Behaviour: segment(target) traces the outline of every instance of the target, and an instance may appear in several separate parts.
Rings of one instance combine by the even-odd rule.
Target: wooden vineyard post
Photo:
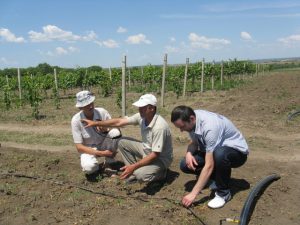
[[[112,74],[111,67],[109,67],[109,76],[111,82],[112,80]]]
[[[18,81],[19,95],[20,102],[22,99],[21,84],[21,79],[20,68],[17,69]]]
[[[185,71],[184,80],[183,93],[183,97],[185,97],[186,91],[187,76],[188,72],[189,58],[186,58],[186,62]]]
[[[214,73],[213,71],[212,73],[211,80],[211,85],[213,91],[214,89]],[[215,64],[214,60],[212,64],[213,65],[213,69],[215,65]],[[214,68],[213,70],[214,72]]]
[[[56,91],[58,91],[58,86],[57,77],[56,68],[54,68],[54,78]]]
[[[165,54],[164,57],[164,62],[163,69],[162,80],[161,95],[161,106],[164,107],[164,100],[165,84],[166,69],[167,65],[167,54]]]
[[[204,65],[205,61],[203,57],[202,63],[201,78],[201,93],[203,93],[204,89],[203,91],[204,79]]]
[[[123,117],[126,116],[126,55],[124,55],[122,63],[122,115]]]
[[[220,78],[221,82],[221,87],[223,87],[223,78],[224,68],[223,61],[222,59],[221,66],[221,74]]]

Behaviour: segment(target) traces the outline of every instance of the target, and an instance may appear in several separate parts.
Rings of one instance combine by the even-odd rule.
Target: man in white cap
[[[123,158],[125,165],[121,170],[124,172],[120,175],[120,179],[127,179],[128,184],[134,181],[142,181],[147,182],[165,179],[168,167],[169,167],[173,159],[173,151],[171,134],[169,126],[167,122],[161,116],[157,114],[156,108],[157,100],[155,96],[151,94],[146,94],[138,98],[140,99],[132,104],[138,108],[139,112],[130,117],[118,118],[102,121],[96,121],[84,120],[87,124],[86,128],[91,126],[112,127],[121,127],[127,125],[139,125],[141,128],[142,141],[126,138],[121,139],[118,144],[118,148]]]
[[[86,128],[81,120],[83,119],[96,120],[98,121],[110,119],[111,117],[107,110],[103,108],[95,108],[94,105],[95,96],[89,91],[81,91],[76,94],[77,102],[75,106],[81,110],[73,116],[71,123],[73,139],[76,147],[79,153],[81,153],[81,165],[82,169],[85,173],[88,180],[94,180],[98,174],[100,169],[97,157],[105,157],[107,162],[115,156],[117,149],[117,144],[118,138],[122,135],[118,129],[101,129],[96,127],[92,127]]]

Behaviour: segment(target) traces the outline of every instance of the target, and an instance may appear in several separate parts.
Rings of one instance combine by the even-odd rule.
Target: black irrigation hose
[[[293,119],[295,117],[299,115],[300,115],[300,110],[297,110],[296,112],[289,114],[287,120],[289,121]]]
[[[270,175],[260,181],[252,190],[248,196],[243,207],[240,217],[240,221],[239,225],[247,225],[251,216],[257,200],[263,192],[267,187],[270,184],[274,181],[280,179],[280,176],[276,174],[272,174],[274,175]]]

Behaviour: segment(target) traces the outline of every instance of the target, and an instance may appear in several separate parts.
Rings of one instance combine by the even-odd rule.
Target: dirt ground
[[[251,152],[247,162],[243,167],[233,170],[231,185],[233,197],[222,209],[213,210],[208,208],[207,203],[212,193],[207,188],[198,196],[197,201],[190,209],[183,208],[180,202],[182,196],[190,190],[195,183],[195,176],[183,174],[179,170],[178,166],[180,159],[184,156],[187,137],[186,133],[181,133],[170,123],[174,141],[174,160],[165,182],[148,184],[126,184],[121,180],[103,175],[95,182],[88,182],[80,170],[79,156],[69,139],[65,145],[51,145],[44,143],[42,139],[27,143],[16,141],[1,141],[0,156],[0,224],[6,225],[15,224],[87,224],[121,225],[176,224],[205,224],[209,225],[218,224],[220,220],[228,217],[238,219],[246,199],[253,187],[262,179],[271,174],[279,174],[281,178],[269,185],[257,201],[250,220],[249,224],[295,225],[300,223],[300,163],[300,115],[287,123],[286,119],[288,115],[296,109],[300,109],[300,72],[281,72],[253,78],[238,88],[227,91],[208,91],[202,94],[191,94],[185,99],[178,99],[168,92],[166,96],[166,107],[160,110],[161,114],[170,122],[169,113],[175,105],[186,104],[194,108],[202,108],[220,113],[230,118],[243,133],[250,147]],[[0,134],[19,132],[23,135],[42,135],[46,136],[70,134],[70,117],[74,112],[74,106],[70,105],[64,121],[48,123],[43,121],[33,122],[12,121],[7,113],[8,122],[2,119],[0,123]],[[139,138],[139,131],[137,127],[122,129],[123,134]],[[101,104],[116,116],[110,102]]]

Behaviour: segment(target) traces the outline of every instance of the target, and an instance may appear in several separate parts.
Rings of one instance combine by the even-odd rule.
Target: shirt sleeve
[[[111,116],[107,110],[103,108],[97,108],[95,109],[99,112],[101,119],[102,120],[106,120],[111,119]]]
[[[168,136],[171,136],[170,131],[169,131],[166,129],[160,129],[156,131],[153,133],[152,146],[152,151],[155,152],[162,152],[165,140],[166,140]]]
[[[206,152],[213,152],[215,149],[220,143],[222,139],[222,129],[220,129],[217,127],[213,128],[215,129],[207,129],[207,130],[204,134],[203,138],[205,142],[205,146]]]
[[[139,113],[134,114],[133,116],[127,117],[128,123],[130,125],[137,125],[141,124],[141,121],[142,119]]]
[[[81,132],[80,121],[77,120],[73,118],[71,122],[71,126],[72,132],[73,140],[75,144],[82,144],[83,142],[83,138],[81,134]]]

